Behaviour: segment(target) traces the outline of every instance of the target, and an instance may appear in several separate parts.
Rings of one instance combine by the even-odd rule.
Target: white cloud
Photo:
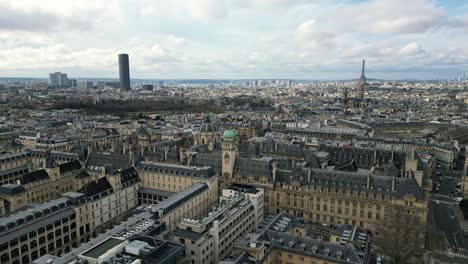
[[[330,32],[326,32],[321,30],[319,24],[318,26],[315,20],[309,20],[302,23],[296,28],[295,32],[295,36],[300,46],[307,47],[311,47],[316,48],[321,46],[325,47],[329,47],[334,45],[333,41],[334,37],[334,34]]]
[[[132,77],[157,78],[282,78],[325,78],[332,75],[341,78],[355,77],[359,74],[360,60],[365,58],[371,71],[378,71],[384,75],[395,69],[417,69],[416,74],[433,71],[435,65],[446,69],[467,69],[468,48],[464,45],[468,39],[468,14],[461,13],[455,17],[430,0],[371,0],[358,2],[345,0],[149,0],[142,1],[124,0],[42,0],[0,0],[0,69],[5,76],[46,76],[50,70],[66,70],[70,76],[117,76],[117,54],[121,52],[130,53]],[[406,70],[403,74],[412,75],[412,70]]]
[[[39,1],[33,0],[0,0],[0,30],[42,31],[55,31],[59,30],[63,31],[80,30],[87,30],[95,24],[105,22],[109,19],[116,21],[121,20],[124,15],[120,0],[92,1],[84,0],[80,1],[66,0],[43,0]]]
[[[424,51],[420,46],[420,45],[415,42],[410,42],[399,50],[399,54],[405,56],[410,56],[419,54],[424,52]]]
[[[172,34],[171,33],[168,37],[168,39],[171,44],[178,45],[182,45],[186,43],[186,39],[182,38],[183,37],[178,37]]]

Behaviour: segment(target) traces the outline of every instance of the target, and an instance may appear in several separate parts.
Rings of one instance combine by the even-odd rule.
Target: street
[[[453,192],[459,179],[457,173],[443,171],[440,177],[439,193],[433,193],[430,206],[430,213],[431,217],[430,221],[441,231],[445,234],[445,248],[438,250],[434,254],[436,258],[444,263],[468,263],[468,253],[466,250],[466,244],[464,240],[463,233],[457,214],[458,203],[453,200]]]

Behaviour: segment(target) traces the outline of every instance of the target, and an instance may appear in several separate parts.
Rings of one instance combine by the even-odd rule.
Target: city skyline
[[[426,0],[408,1],[310,1],[294,0],[216,1],[212,0],[186,1],[140,1],[136,3],[123,0],[117,0],[108,2],[78,3],[51,1],[6,1],[0,1],[4,13],[0,29],[0,55],[4,60],[0,67],[3,77],[46,77],[50,72],[63,71],[76,78],[118,78],[118,61],[114,58],[121,53],[127,53],[132,57],[130,75],[136,79],[285,79],[332,80],[355,79],[359,77],[359,62],[365,58],[368,65],[368,78],[395,80],[406,79],[453,79],[468,72],[468,51],[464,46],[468,24],[468,6],[461,1],[432,1]]]

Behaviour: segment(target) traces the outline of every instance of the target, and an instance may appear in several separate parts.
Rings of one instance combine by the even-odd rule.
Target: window
[[[288,254],[288,258],[291,259],[293,258],[292,254]]]

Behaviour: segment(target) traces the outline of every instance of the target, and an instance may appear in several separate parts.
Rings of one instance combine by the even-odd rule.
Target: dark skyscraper
[[[130,90],[130,82],[129,63],[129,58],[128,54],[118,54],[119,66],[120,87],[120,89]]]

